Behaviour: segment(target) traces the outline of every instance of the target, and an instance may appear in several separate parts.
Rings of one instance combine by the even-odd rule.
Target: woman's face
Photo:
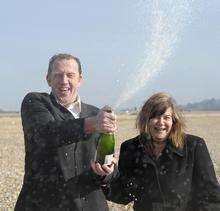
[[[155,118],[150,119],[148,126],[149,132],[153,140],[154,141],[158,142],[162,142],[162,141],[166,140],[169,135],[172,128],[173,123],[172,116],[172,109],[170,108],[168,108],[162,115],[154,117]]]

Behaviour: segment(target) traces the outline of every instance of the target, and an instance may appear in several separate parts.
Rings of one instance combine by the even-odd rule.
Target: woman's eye
[[[165,116],[164,119],[169,120],[173,118],[170,116]]]

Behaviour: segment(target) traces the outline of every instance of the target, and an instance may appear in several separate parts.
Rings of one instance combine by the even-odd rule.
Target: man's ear
[[[83,81],[83,79],[82,75],[80,75],[78,87],[80,87]]]
[[[49,86],[51,87],[51,79],[49,75],[47,73],[46,79]]]

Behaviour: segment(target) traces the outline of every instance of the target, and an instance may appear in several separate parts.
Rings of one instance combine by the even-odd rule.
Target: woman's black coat
[[[144,140],[143,136],[138,136],[130,140],[124,142],[121,147],[119,162],[119,173],[117,179],[109,186],[105,187],[104,190],[108,199],[117,203],[126,204],[134,200],[134,211],[193,211],[210,210],[215,211],[220,210],[220,187],[218,183],[210,156],[204,140],[199,137],[191,135],[186,135],[183,149],[176,149],[168,140],[166,146],[162,152],[162,154],[156,161],[149,156],[148,156],[144,149]]]

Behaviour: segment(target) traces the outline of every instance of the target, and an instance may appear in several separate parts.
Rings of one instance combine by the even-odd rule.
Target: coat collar
[[[173,145],[169,139],[166,140],[166,145],[162,153],[165,154],[163,153],[167,154],[170,159],[173,159],[173,154],[175,154],[182,158],[184,155],[184,148],[177,148],[174,146]],[[149,135],[147,134],[141,134],[138,136],[139,142],[138,148],[140,148],[144,153],[145,149],[144,151],[145,147],[145,144],[148,144],[150,141]]]
[[[166,143],[165,151],[172,160],[173,158],[173,154],[175,154],[179,156],[179,157],[183,157],[184,155],[184,148],[177,148],[174,146],[173,145],[170,140],[167,140],[167,145]]]
[[[52,93],[51,91],[50,96],[50,98],[52,102],[52,103],[57,109],[57,113],[62,119],[73,118],[74,118],[74,117],[69,110],[64,107],[60,104],[58,103],[55,97]],[[89,109],[89,106],[86,104],[82,102],[81,103],[81,112],[79,114],[79,118],[85,118],[89,116],[93,116],[97,114],[94,114],[92,109]]]
[[[67,109],[60,104],[58,103],[56,99],[52,93],[51,91],[50,96],[50,98],[53,105],[56,109],[56,114],[59,115],[60,118],[64,120],[65,119],[70,118],[74,118],[70,111],[67,110],[69,109]]]

